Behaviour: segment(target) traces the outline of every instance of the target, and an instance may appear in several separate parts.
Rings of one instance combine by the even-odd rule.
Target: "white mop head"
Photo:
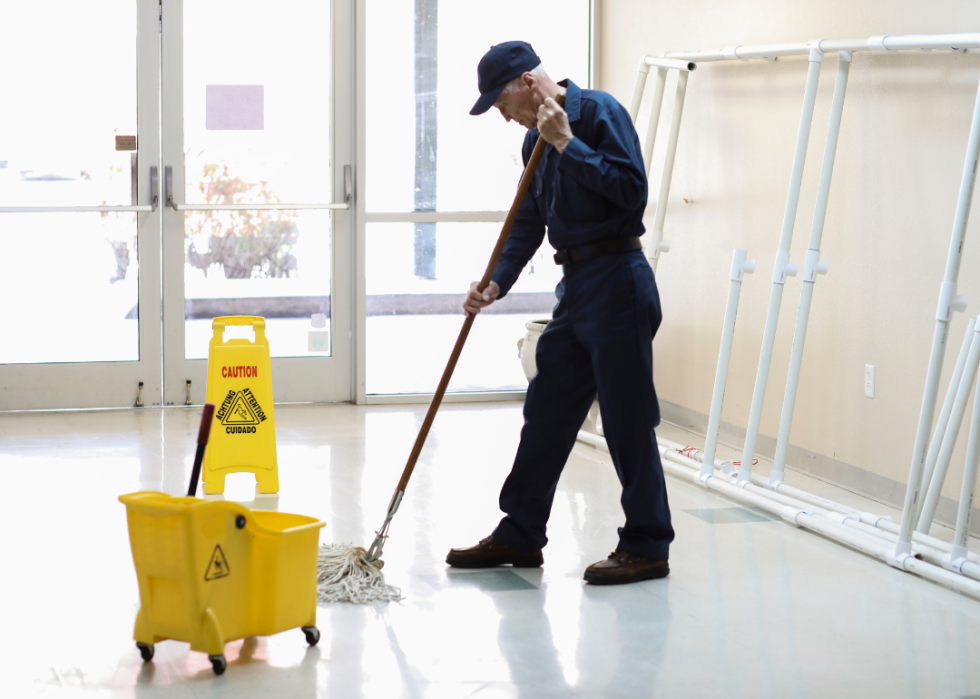
[[[346,602],[361,604],[379,601],[387,602],[401,600],[402,596],[399,588],[387,585],[380,569],[366,560],[366,552],[364,548],[340,544],[320,545],[318,556],[318,602],[323,603]]]

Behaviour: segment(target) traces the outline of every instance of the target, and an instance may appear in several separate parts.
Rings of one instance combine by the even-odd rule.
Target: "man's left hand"
[[[555,100],[549,97],[539,108],[537,115],[537,127],[542,137],[560,152],[564,150],[574,137],[570,127],[567,114]]]

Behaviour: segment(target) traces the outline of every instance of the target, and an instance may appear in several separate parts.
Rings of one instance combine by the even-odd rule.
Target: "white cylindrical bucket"
[[[526,330],[525,336],[517,341],[518,351],[518,355],[521,361],[524,372],[529,382],[537,372],[535,357],[538,339],[540,335],[544,330],[550,319],[531,320],[525,324]]]

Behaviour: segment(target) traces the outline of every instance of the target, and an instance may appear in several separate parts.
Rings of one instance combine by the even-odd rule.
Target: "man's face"
[[[535,98],[536,92],[534,88],[536,83],[531,75],[526,73],[525,76],[530,76],[532,79],[530,87],[525,80],[521,81],[519,91],[502,93],[495,102],[493,106],[498,109],[507,122],[516,121],[527,129],[537,128],[537,113],[538,105]]]

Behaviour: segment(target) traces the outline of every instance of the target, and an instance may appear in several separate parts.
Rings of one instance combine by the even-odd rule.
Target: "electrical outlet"
[[[866,364],[864,374],[864,395],[869,398],[874,398],[875,394],[875,369],[874,365]]]

